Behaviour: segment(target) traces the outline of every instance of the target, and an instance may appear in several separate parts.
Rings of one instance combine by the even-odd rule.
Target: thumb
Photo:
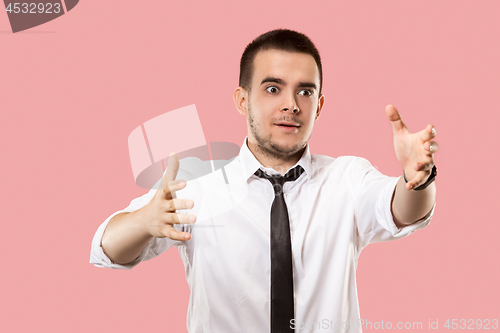
[[[159,184],[159,187],[156,193],[158,195],[165,199],[169,200],[177,198],[175,192],[187,186],[185,180],[176,180],[177,175],[179,168],[179,160],[177,154],[171,153],[168,160],[168,165],[166,170]]]
[[[159,186],[159,189],[166,191],[167,196],[169,195],[168,194],[170,186],[174,185],[174,182],[177,176],[178,171],[179,167],[179,162],[178,158],[176,154],[172,152],[169,156],[168,161],[168,165],[166,170],[163,176]]]
[[[178,157],[176,153],[172,152],[169,156],[167,169],[166,172],[166,178],[165,176],[168,188],[168,183],[173,181],[176,179],[179,168],[179,161]]]
[[[406,129],[406,126],[402,120],[400,113],[397,110],[393,105],[387,105],[385,110],[387,116],[391,122],[393,129],[394,133],[401,130]]]

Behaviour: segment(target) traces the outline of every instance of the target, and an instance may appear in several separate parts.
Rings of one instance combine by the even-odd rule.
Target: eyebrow
[[[285,86],[286,84],[282,79],[274,77],[266,77],[266,78],[262,80],[261,85],[268,82],[276,83]],[[310,88],[317,89],[317,87],[315,83],[309,82],[300,82],[298,85],[298,87],[303,88]]]

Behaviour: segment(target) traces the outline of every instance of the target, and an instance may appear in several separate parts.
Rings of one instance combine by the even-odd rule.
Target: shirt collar
[[[266,168],[257,160],[253,154],[249,149],[247,144],[248,136],[246,136],[240,150],[240,157],[242,166],[244,179],[247,180],[260,168],[265,171],[269,173],[279,173],[271,168]],[[311,155],[309,149],[309,144],[307,144],[306,148],[303,154],[299,160],[292,168],[298,165],[305,169],[306,177],[310,178],[311,172]]]

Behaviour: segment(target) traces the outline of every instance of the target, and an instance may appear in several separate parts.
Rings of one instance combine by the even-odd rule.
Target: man
[[[406,177],[393,178],[382,175],[364,159],[350,156],[335,158],[310,154],[307,143],[326,99],[321,93],[322,69],[319,54],[312,42],[304,35],[293,31],[279,29],[265,33],[248,45],[242,57],[240,69],[240,83],[234,94],[236,109],[246,118],[248,134],[241,148],[239,156],[225,167],[229,185],[221,186],[216,175],[208,175],[188,184],[176,179],[178,161],[171,157],[164,179],[164,189],[154,190],[132,202],[129,207],[110,216],[99,228],[93,240],[91,262],[99,266],[128,269],[161,253],[173,245],[177,246],[186,268],[186,275],[191,292],[187,322],[189,332],[278,332],[326,330],[337,332],[360,332],[355,275],[357,260],[362,248],[371,243],[401,238],[427,225],[432,215],[435,202],[435,171],[433,156],[437,149],[434,126],[430,125],[418,133],[410,134],[394,106],[387,106],[386,113],[393,127],[396,154]],[[230,201],[243,193],[246,197],[221,214],[207,214],[223,202]]]

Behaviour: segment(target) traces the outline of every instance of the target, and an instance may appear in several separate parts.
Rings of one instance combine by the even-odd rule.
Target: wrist
[[[423,190],[428,187],[431,183],[433,183],[436,177],[437,173],[437,169],[435,165],[434,165],[429,175],[418,187],[414,188],[413,189],[413,190],[418,191]],[[408,179],[406,177],[405,171],[403,168],[403,176],[405,183],[408,183]]]
[[[147,205],[138,210],[131,212],[131,219],[134,223],[136,226],[138,230],[138,232],[142,233],[144,237],[153,237],[153,235],[151,231],[149,220],[147,210]]]

